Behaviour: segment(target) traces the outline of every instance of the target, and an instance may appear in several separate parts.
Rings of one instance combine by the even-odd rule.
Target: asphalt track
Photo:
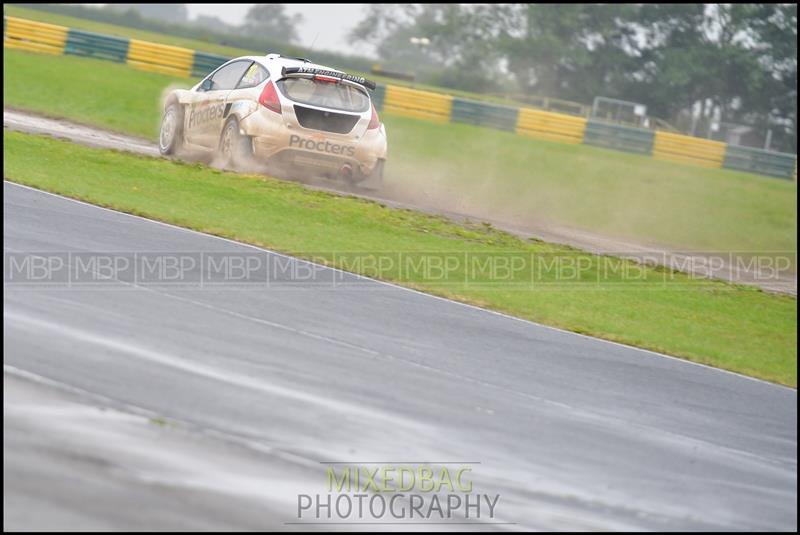
[[[253,254],[282,268],[266,272],[262,283],[232,284],[158,284],[121,277],[89,285],[20,284],[5,277],[4,305],[4,528],[252,529],[331,528],[331,524],[297,525],[297,494],[325,493],[324,461],[471,463],[475,492],[501,496],[494,516],[473,525],[422,525],[427,528],[546,529],[674,529],[795,530],[797,521],[797,391],[633,348],[573,334],[336,271],[230,241],[107,210],[6,182],[4,186],[4,257],[12,253],[151,252]],[[398,525],[347,525],[347,529],[419,527],[402,522]]]
[[[706,252],[669,250],[656,244],[636,243],[579,229],[556,225],[552,222],[522,226],[517,223],[484,214],[480,215],[462,213],[429,204],[424,195],[388,185],[379,191],[349,187],[346,183],[324,180],[305,180],[305,186],[331,192],[342,193],[380,202],[391,207],[411,209],[448,217],[454,221],[477,220],[489,222],[497,228],[526,239],[531,238],[572,246],[588,252],[629,258],[650,264],[663,265],[675,270],[688,272],[700,277],[710,277],[757,286],[767,291],[797,295],[797,273],[785,270],[778,273],[753,267],[746,261],[739,261],[733,253],[724,251]],[[50,135],[93,147],[121,150],[153,157],[161,157],[157,146],[150,141],[109,131],[93,126],[79,124],[63,119],[45,117],[28,112],[4,108],[4,127],[26,133]],[[211,162],[214,156],[206,152],[192,151],[181,155],[185,160]],[[764,253],[764,260],[769,261],[775,255],[796,259],[796,251]],[[252,172],[262,172],[256,167]]]

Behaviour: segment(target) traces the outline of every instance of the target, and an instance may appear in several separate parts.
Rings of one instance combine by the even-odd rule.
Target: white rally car
[[[371,81],[301,59],[271,54],[264,56],[248,56],[236,58],[222,65],[189,90],[174,90],[166,97],[158,147],[162,154],[172,154],[184,145],[218,150],[224,166],[233,166],[250,158],[267,165],[270,172],[292,176],[320,176],[343,179],[351,183],[380,188],[387,151],[386,132],[371,101],[368,90],[374,90],[375,84]]]

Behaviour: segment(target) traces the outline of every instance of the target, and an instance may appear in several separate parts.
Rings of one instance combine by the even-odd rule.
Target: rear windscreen
[[[369,97],[365,92],[354,87],[343,83],[333,83],[316,80],[309,78],[287,78],[276,82],[283,94],[295,102],[345,111],[361,113],[369,109]]]

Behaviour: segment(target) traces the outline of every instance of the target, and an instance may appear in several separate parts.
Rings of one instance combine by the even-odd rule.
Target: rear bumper
[[[286,173],[310,176],[321,176],[332,178],[343,176],[358,178],[363,178],[369,175],[376,162],[371,167],[364,163],[351,158],[342,158],[320,154],[310,151],[291,149],[284,149],[265,157],[256,152],[256,157],[265,162],[277,171],[282,171]]]
[[[387,151],[386,131],[383,124],[378,129],[368,130],[361,136],[350,134],[337,134],[308,129],[289,124],[279,115],[266,111],[253,113],[240,121],[241,132],[252,139],[253,151],[255,158],[270,165],[291,167],[292,170],[302,170],[312,173],[327,175],[338,173],[343,167],[350,166],[354,177],[365,177],[371,174],[379,160],[386,159]]]

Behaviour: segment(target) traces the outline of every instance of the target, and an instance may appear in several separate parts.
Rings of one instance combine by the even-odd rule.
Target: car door
[[[238,60],[226,64],[210,75],[198,86],[197,91],[203,96],[191,104],[186,115],[185,132],[186,139],[190,143],[212,148],[217,146],[224,119],[224,111],[226,99],[229,93],[235,89],[244,74],[253,62],[249,60]]]
[[[239,115],[247,115],[246,110],[251,110],[251,103],[257,102],[260,93],[259,86],[269,78],[269,74],[265,67],[254,61],[246,70],[235,89],[228,93],[225,100],[225,105],[223,113],[225,119],[232,113],[237,113],[237,105],[243,107],[244,113],[239,113]]]

